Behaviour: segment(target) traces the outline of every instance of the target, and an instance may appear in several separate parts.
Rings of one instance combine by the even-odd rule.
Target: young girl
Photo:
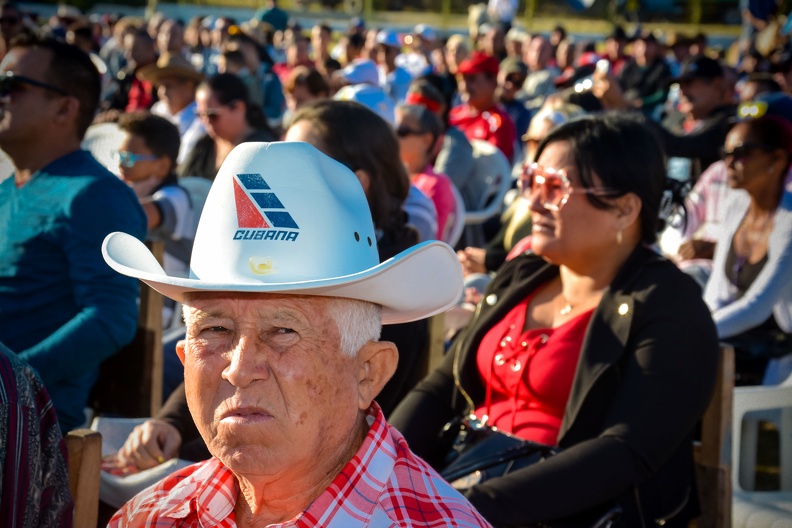
[[[437,240],[447,240],[453,221],[453,215],[458,214],[456,201],[451,180],[446,175],[434,172],[431,163],[436,143],[441,133],[441,124],[437,116],[423,106],[407,104],[396,108],[396,131],[399,141],[401,158],[406,167],[413,184],[433,201],[437,212],[438,225]]]

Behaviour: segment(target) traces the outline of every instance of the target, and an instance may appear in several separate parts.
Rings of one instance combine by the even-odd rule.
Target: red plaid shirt
[[[486,527],[490,526],[467,501],[422,460],[412,453],[400,433],[387,424],[378,405],[373,403],[367,417],[371,427],[360,449],[329,486],[306,510],[287,522],[269,526],[302,528],[315,527],[329,528],[410,526],[415,527]],[[155,526],[160,527],[236,527],[234,507],[239,493],[234,474],[218,460],[214,458],[188,467],[169,476],[155,486],[140,493],[120,510],[109,523],[109,527]]]

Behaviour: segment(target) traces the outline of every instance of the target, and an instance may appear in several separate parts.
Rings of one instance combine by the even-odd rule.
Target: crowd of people
[[[579,39],[558,26],[550,35],[530,32],[493,13],[464,34],[445,35],[423,23],[406,34],[353,19],[342,33],[323,23],[304,28],[271,0],[251,19],[87,16],[64,6],[48,21],[37,21],[13,2],[0,4],[0,147],[14,169],[0,184],[0,377],[3,410],[0,456],[28,456],[27,490],[3,470],[0,517],[8,526],[68,525],[72,507],[65,486],[61,433],[81,426],[101,363],[131,341],[137,326],[138,278],[167,296],[165,324],[184,328],[165,376],[174,380],[161,412],[135,428],[104,469],[144,471],[177,456],[197,463],[158,482],[119,510],[110,525],[218,525],[296,522],[302,526],[535,526],[614,505],[623,526],[686,526],[699,512],[691,443],[714,386],[721,341],[735,346],[738,385],[781,383],[792,372],[792,48],[777,25],[760,24],[725,51],[708,46],[707,37],[615,28],[601,40]],[[448,428],[463,419],[479,428],[556,449],[544,462],[448,484],[440,476],[448,460]],[[502,212],[483,225],[484,243],[474,247],[459,223],[497,194],[480,158],[486,149],[511,170]],[[446,312],[446,355],[435,371],[426,373],[431,337],[428,316]],[[110,165],[80,147],[87,133],[113,129],[117,150]],[[141,242],[163,240],[165,255],[161,267]],[[187,183],[197,180],[212,188],[204,206]],[[35,434],[28,452],[9,436],[23,429]]]

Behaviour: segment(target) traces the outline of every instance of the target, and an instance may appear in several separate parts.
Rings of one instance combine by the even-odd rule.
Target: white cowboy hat
[[[185,292],[203,291],[266,292],[351,298],[381,304],[383,324],[395,324],[421,319],[444,311],[456,303],[462,292],[462,276],[460,264],[452,248],[439,241],[426,242],[413,247],[380,264],[375,231],[365,195],[357,177],[347,168],[306,143],[277,142],[273,143],[244,143],[236,147],[225,160],[208,195],[195,238],[189,278],[169,277],[144,244],[128,234],[118,232],[107,235],[102,248],[104,258],[114,270],[143,281],[167,297],[183,302]]]

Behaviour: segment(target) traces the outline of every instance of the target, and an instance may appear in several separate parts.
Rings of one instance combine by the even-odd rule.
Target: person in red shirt
[[[459,90],[464,103],[453,108],[448,116],[450,125],[458,127],[469,140],[479,139],[487,141],[498,147],[510,161],[513,161],[516,137],[515,126],[508,114],[497,104],[495,96],[499,66],[498,60],[482,52],[474,52],[470,57],[462,62],[459,67]]]

